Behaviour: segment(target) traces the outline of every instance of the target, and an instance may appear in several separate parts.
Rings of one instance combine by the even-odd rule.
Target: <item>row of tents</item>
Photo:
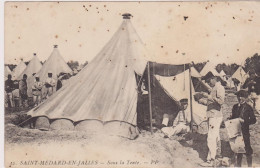
[[[131,139],[135,139],[139,133],[137,125],[138,113],[145,111],[150,117],[150,124],[152,124],[152,120],[157,114],[162,118],[162,114],[158,114],[159,110],[165,113],[170,112],[176,115],[180,109],[180,100],[184,98],[188,99],[189,103],[188,109],[186,115],[188,119],[198,126],[206,120],[206,106],[198,103],[193,98],[196,93],[202,91],[207,92],[209,86],[199,79],[203,75],[189,64],[163,64],[147,61],[149,55],[143,43],[132,25],[130,20],[131,14],[124,14],[122,24],[111,39],[91,62],[63,87],[43,103],[26,113],[32,117],[36,128],[50,130],[54,129],[59,130],[63,129],[76,130],[81,130],[98,133],[107,133],[124,137]],[[54,64],[59,68],[70,72],[71,70],[63,66],[64,60],[59,57],[58,50],[54,48],[53,52],[49,58],[38,73],[43,80],[49,68],[46,68],[48,64]],[[142,83],[146,83],[149,93],[149,100],[144,103],[139,103],[140,96],[138,93],[138,89]],[[142,107],[147,105],[147,109]]]
[[[209,72],[212,72],[214,75],[219,76],[225,81],[227,82],[227,86],[230,88],[234,88],[235,87],[235,83],[234,80],[236,80],[240,82],[240,85],[244,83],[247,78],[249,77],[248,73],[246,73],[242,67],[243,66],[239,66],[235,72],[230,76],[226,75],[224,71],[222,69],[219,74],[216,70],[216,66],[212,63],[211,62],[207,62],[205,66],[203,68],[200,73],[203,77],[205,75]]]
[[[12,79],[15,80],[20,80],[22,79],[24,74],[28,75],[27,76],[28,96],[31,97],[32,95],[32,91],[31,89],[35,79],[34,78],[35,75],[39,76],[40,80],[40,81],[44,82],[47,78],[50,71],[53,75],[53,79],[57,79],[57,77],[61,72],[66,73],[71,73],[72,71],[63,58],[60,53],[57,45],[54,45],[54,48],[52,52],[49,57],[43,65],[42,64],[39,59],[37,55],[34,53],[33,58],[32,58],[27,66],[26,65],[21,59],[21,61],[12,72],[7,65],[6,67],[5,65],[5,76],[6,80],[9,74],[12,75]]]

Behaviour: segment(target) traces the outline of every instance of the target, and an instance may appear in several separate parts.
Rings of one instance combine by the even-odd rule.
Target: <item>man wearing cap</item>
[[[13,95],[12,91],[15,90],[14,83],[14,81],[12,79],[12,75],[10,74],[8,74],[8,78],[5,82],[5,87],[6,97],[7,95],[6,99],[8,103],[8,107],[14,107],[13,96]],[[10,106],[9,104],[10,101]]]
[[[249,125],[257,123],[256,122],[256,118],[253,111],[252,107],[246,103],[246,99],[248,98],[248,92],[244,90],[241,90],[236,93],[237,97],[239,103],[234,105],[232,111],[232,115],[230,119],[240,118],[239,119],[241,124],[241,128],[245,145],[245,149],[246,153],[248,167],[252,167],[252,158],[253,150],[250,144],[250,138]],[[236,155],[236,165],[237,167],[241,167],[242,160],[243,154],[241,153],[237,154]]]
[[[32,87],[33,101],[35,106],[36,106],[41,102],[42,96],[42,89],[43,85],[41,81],[40,83],[40,79],[38,75],[35,76],[35,81],[33,86]]]
[[[47,90],[47,98],[51,96],[55,90],[56,82],[52,77],[52,73],[50,72],[48,72],[48,77],[45,82],[45,86]]]
[[[255,69],[254,71],[253,69],[249,71],[249,78],[247,79],[246,80],[243,86],[244,89],[248,89],[248,92],[253,102],[253,106],[258,112],[259,114],[260,112],[260,78],[257,74],[256,76]]]
[[[187,119],[187,113],[185,113],[188,105],[188,99],[182,99],[180,100],[181,108],[173,123],[173,127],[164,127],[161,129],[164,134],[169,137],[175,135],[179,134],[180,133],[186,133],[190,131],[189,122]]]
[[[224,102],[225,94],[225,90],[223,86],[221,84],[220,80],[218,76],[214,76],[213,73],[209,72],[209,73],[205,75],[202,79],[209,83],[209,84],[212,88],[210,94],[204,93],[203,94],[207,99],[207,108],[208,128],[208,132],[207,143],[209,151],[208,154],[207,158],[207,162],[206,162],[200,165],[208,167],[211,166],[215,166],[215,162],[217,151],[217,145],[220,140],[220,137],[219,132],[223,117],[222,110],[222,105]]]

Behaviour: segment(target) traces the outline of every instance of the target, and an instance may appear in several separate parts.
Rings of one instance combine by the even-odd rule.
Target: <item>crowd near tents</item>
[[[35,75],[36,75],[41,79],[39,80],[44,81],[47,79],[48,75],[48,73],[52,73],[53,78],[56,80],[57,80],[58,75],[61,73],[68,73],[72,72],[72,71],[65,61],[63,57],[61,55],[58,49],[58,46],[56,45],[55,44],[52,52],[46,61],[40,69],[41,70],[37,71]],[[28,87],[29,88],[31,88],[34,82],[34,76],[30,75],[32,76],[28,76],[28,81],[27,79]],[[31,96],[32,94],[31,89],[28,90],[28,95]],[[43,87],[43,96],[45,96],[46,90],[45,91]]]
[[[138,126],[138,120],[142,117],[149,116],[147,120],[151,130],[154,123],[160,123],[164,112],[177,111],[174,113],[175,118],[180,108],[180,99],[188,99],[188,110],[184,112],[193,127],[194,124],[199,127],[206,119],[206,106],[196,101],[194,97],[197,92],[208,92],[209,86],[200,78],[210,72],[217,76],[225,77],[224,71],[218,73],[214,65],[210,62],[207,63],[200,73],[190,63],[178,64],[164,64],[148,60],[149,54],[133,26],[130,19],[131,14],[124,14],[122,23],[117,31],[94,59],[84,68],[71,80],[67,84],[38,106],[30,110],[27,114],[32,116],[36,128],[48,130],[58,130],[62,129],[77,130],[84,130],[96,132],[106,132],[131,139],[135,139],[139,133]],[[69,73],[73,71],[65,62],[58,50],[57,45],[55,45],[52,53],[42,66],[37,56],[35,54],[27,67],[22,60],[12,72],[5,66],[5,75],[11,73],[14,79],[21,79],[24,73],[28,75],[28,95],[31,96],[31,87],[34,81],[34,74],[38,76],[42,82],[47,78],[47,75],[50,71],[56,79],[60,73]],[[241,76],[245,77],[246,74],[241,67],[231,77],[244,82],[244,78],[240,78]],[[142,94],[142,85],[149,94]],[[139,115],[140,109],[146,113],[147,114]]]

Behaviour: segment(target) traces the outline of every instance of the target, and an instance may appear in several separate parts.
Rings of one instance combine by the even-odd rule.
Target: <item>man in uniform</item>
[[[187,119],[185,111],[187,109],[188,103],[188,99],[180,99],[181,109],[175,119],[172,127],[164,127],[161,129],[164,134],[168,137],[182,133],[186,133],[190,131],[189,122]],[[165,124],[168,125],[168,124],[169,123]]]
[[[247,79],[246,80],[243,86],[244,89],[248,89],[248,92],[250,96],[250,98],[253,102],[253,109],[254,107],[259,114],[260,112],[260,78],[257,74],[256,76],[255,69],[254,71],[253,69],[249,71],[249,78]]]
[[[207,162],[204,162],[201,166],[209,167],[212,166],[216,166],[216,157],[217,153],[218,143],[220,141],[220,137],[219,133],[221,124],[223,119],[222,109],[222,105],[224,102],[225,94],[225,90],[223,86],[221,84],[220,80],[218,76],[214,76],[213,73],[209,72],[209,73],[205,75],[202,79],[209,83],[209,84],[212,88],[212,89],[209,95],[206,93],[202,94],[207,98],[207,110],[208,126],[208,130],[207,145],[209,150],[207,158]]]
[[[27,87],[27,75],[25,74],[24,73],[23,78],[19,83],[19,90],[21,98],[21,102],[23,107],[28,107],[28,102]]]
[[[250,138],[249,125],[257,123],[256,122],[256,118],[253,111],[252,107],[246,103],[246,99],[248,98],[248,92],[244,90],[241,90],[236,93],[237,97],[239,103],[234,105],[232,111],[232,115],[230,119],[240,118],[239,119],[241,124],[241,128],[245,145],[246,156],[247,160],[248,167],[252,167],[252,158],[253,150],[250,144]],[[237,153],[239,154],[235,154],[237,158],[236,159],[236,165],[237,167],[241,167],[242,160],[243,154],[241,153]]]
[[[32,90],[33,98],[34,106],[36,106],[41,102],[42,96],[42,89],[43,85],[41,81],[40,83],[40,79],[38,75],[35,76],[35,81],[33,87],[32,85]]]
[[[56,89],[55,87],[56,85],[56,81],[52,78],[52,74],[50,71],[48,74],[48,77],[45,82],[45,86],[47,90],[47,98],[51,96]]]
[[[8,78],[5,82],[5,87],[6,97],[7,95],[6,100],[7,98],[8,107],[14,107],[13,96],[12,92],[15,88],[14,87],[14,81],[12,79],[12,75],[8,74]]]

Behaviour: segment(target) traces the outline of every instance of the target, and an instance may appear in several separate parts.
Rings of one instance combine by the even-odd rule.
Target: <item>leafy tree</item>
[[[233,75],[238,68],[240,66],[234,63],[230,65],[230,75]]]
[[[245,64],[245,71],[247,72],[252,69],[254,69],[257,74],[260,75],[260,54],[259,56],[257,52],[256,54],[255,54],[251,57],[246,59]]]
[[[29,61],[25,61],[27,62],[24,62],[26,66],[31,62]]]
[[[79,65],[78,61],[74,61],[72,60],[67,63],[67,64],[73,71],[73,69],[77,69],[77,68]]]
[[[11,71],[13,71],[17,65],[13,64],[4,64],[9,67]]]
[[[201,71],[206,64],[208,62],[204,62],[200,63],[194,64],[195,69],[199,72],[201,72]]]

